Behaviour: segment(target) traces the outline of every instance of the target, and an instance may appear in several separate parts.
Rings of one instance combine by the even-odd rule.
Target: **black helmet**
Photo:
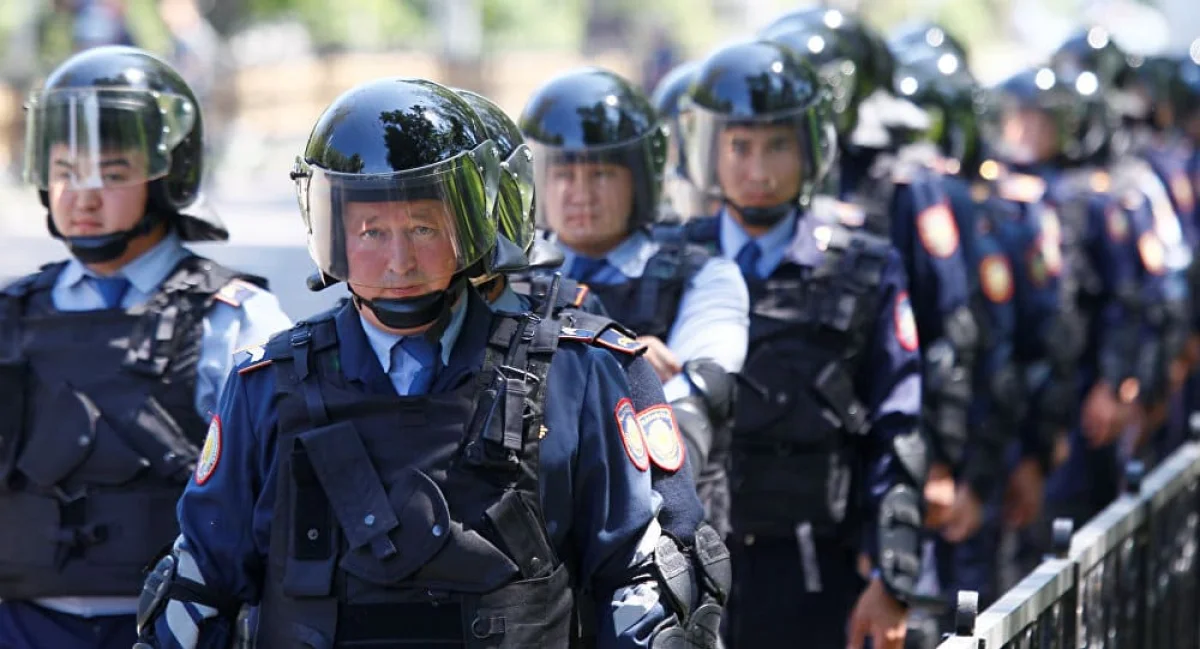
[[[495,145],[488,137],[484,126],[469,104],[449,89],[427,80],[393,78],[370,81],[341,94],[320,116],[292,172],[301,211],[308,233],[310,254],[325,277],[345,281],[352,285],[383,289],[383,297],[370,300],[356,299],[367,304],[387,327],[408,328],[430,323],[447,313],[465,279],[479,273],[477,264],[491,254],[496,241],[496,226],[491,214],[498,192],[500,164]],[[397,260],[408,268],[396,270]]]
[[[1179,68],[1180,59],[1176,56],[1154,55],[1145,57],[1137,56],[1130,56],[1131,74],[1129,89],[1145,106],[1144,114],[1136,116],[1147,125],[1158,130],[1164,130],[1173,126],[1173,113],[1171,109],[1172,87]]]
[[[535,189],[532,154],[515,122],[494,102],[472,91],[461,89],[453,90],[470,105],[483,124],[487,136],[497,145],[501,166],[499,191],[493,213],[498,236],[494,255],[484,264],[486,273],[476,281],[484,281],[495,274],[526,269],[530,263],[529,256],[535,240]]]
[[[983,158],[980,116],[984,109],[982,92],[973,76],[964,68],[948,65],[947,61],[958,61],[954,54],[948,52],[936,59],[924,59],[899,64],[895,83],[898,94],[922,108],[929,117],[929,129],[922,134],[922,138],[935,143],[943,155],[965,170],[977,170]]]
[[[689,178],[695,186],[712,197],[728,201],[717,179],[718,137],[727,126],[784,125],[793,127],[800,146],[803,178],[798,195],[779,205],[763,208],[746,208],[734,205],[748,222],[767,224],[777,222],[797,206],[806,206],[815,190],[828,174],[836,158],[837,133],[829,107],[828,90],[815,71],[782,45],[765,41],[757,41],[727,46],[710,55],[700,66],[695,81],[682,101],[683,111],[680,118],[686,145]]]
[[[1051,66],[1058,74],[1068,78],[1076,78],[1085,73],[1092,73],[1097,77],[1104,98],[1109,107],[1117,116],[1133,120],[1145,119],[1150,111],[1149,103],[1140,100],[1131,87],[1135,78],[1130,56],[1114,41],[1110,33],[1102,27],[1092,27],[1073,34],[1061,44],[1051,57]]]
[[[148,232],[163,218],[174,223],[184,241],[223,241],[229,234],[216,216],[202,206],[199,198],[203,167],[203,127],[199,104],[190,88],[170,65],[145,51],[131,47],[111,46],[91,49],[71,57],[51,73],[42,87],[31,93],[27,105],[27,136],[24,174],[27,181],[39,188],[43,205],[49,207],[52,162],[71,165],[72,173],[56,177],[76,187],[95,188],[125,184],[149,183],[146,213],[141,222],[129,231],[89,237],[71,237],[66,241],[75,255],[86,261],[103,261],[121,256],[129,240]],[[134,154],[134,168],[132,174],[100,174],[100,155],[116,151]],[[50,219],[51,234],[63,238]]]
[[[650,224],[656,217],[667,150],[667,130],[643,93],[626,80],[611,72],[596,68],[584,68],[556,77],[539,88],[527,103],[519,120],[520,128],[533,151],[537,185],[543,188],[550,165],[590,162],[617,164],[630,168],[634,184],[632,213],[629,222],[630,230]]]
[[[928,20],[918,20],[903,24],[892,32],[888,38],[888,45],[897,60],[903,63],[913,63],[930,59],[936,59],[945,54],[953,55],[965,63],[968,56],[965,46],[955,38],[942,26]]]
[[[881,36],[857,17],[835,9],[811,8],[785,13],[759,32],[758,37],[784,46],[818,70],[831,89],[832,108],[836,116],[838,134],[846,144],[857,124],[859,108],[863,101],[879,90],[890,91],[895,65],[892,55]]]
[[[994,88],[989,99],[987,126],[989,142],[1004,161],[1019,164],[1030,164],[1038,161],[1029,160],[1026,152],[1013,151],[1000,136],[1001,120],[1012,109],[1034,109],[1046,114],[1053,122],[1057,138],[1055,149],[1063,162],[1079,164],[1088,160],[1102,151],[1107,145],[1113,131],[1111,116],[1100,94],[1099,81],[1093,73],[1085,72],[1073,78],[1061,76],[1049,67],[1041,67],[1023,71],[1009,78]]]
[[[676,218],[685,219],[696,215],[704,210],[702,196],[688,180],[684,147],[679,120],[679,102],[693,82],[700,61],[689,61],[676,66],[662,78],[652,93],[651,100],[661,118],[667,123],[669,130],[669,147],[664,178],[664,209],[670,210]]]

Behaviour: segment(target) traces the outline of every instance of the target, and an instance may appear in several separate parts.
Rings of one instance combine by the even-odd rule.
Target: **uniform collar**
[[[751,237],[737,221],[731,216],[726,208],[722,208],[719,214],[719,234],[721,249],[725,256],[732,259],[736,257],[747,243],[753,239],[759,245],[765,257],[769,252],[781,250],[788,245],[797,229],[798,212],[794,210],[763,234],[757,237]]]
[[[659,244],[653,241],[645,230],[637,229],[604,256],[609,264],[626,277],[632,279],[639,278],[643,275],[647,263],[659,249]],[[579,254],[568,246],[562,243],[555,236],[555,241],[563,251],[565,259],[562,267],[569,270],[575,259]]]
[[[473,288],[468,288],[452,314],[452,319],[442,337],[442,360],[445,367],[437,376],[431,390],[435,392],[445,391],[446,386],[453,386],[464,375],[472,372],[482,365],[482,355],[490,330],[491,311]],[[379,393],[395,392],[384,370],[384,358],[390,367],[391,346],[386,347],[386,354],[380,354],[378,345],[390,338],[393,346],[401,337],[378,330],[363,321],[353,301],[347,300],[334,316],[343,373],[348,380],[361,382]],[[381,334],[377,342],[371,340],[371,334]]]
[[[180,262],[192,254],[184,247],[176,232],[170,231],[165,238],[153,247],[118,270],[116,274],[129,280],[132,288],[145,295],[153,294]],[[73,288],[88,278],[97,276],[76,258],[72,257],[64,268],[59,281],[63,287]]]
[[[392,368],[393,357],[392,350],[405,336],[396,334],[379,329],[367,321],[359,311],[360,324],[366,336],[367,341],[384,371],[389,373]],[[452,308],[449,322],[439,341],[440,345],[441,362],[443,366],[447,365],[453,348],[457,340],[464,321],[467,303],[467,299],[460,299],[456,305]]]

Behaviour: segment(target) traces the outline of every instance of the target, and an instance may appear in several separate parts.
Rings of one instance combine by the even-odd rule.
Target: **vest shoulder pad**
[[[5,286],[0,293],[6,296],[20,298],[38,290],[47,290],[52,288],[59,274],[68,262],[62,261],[43,265],[38,271],[14,280]]]
[[[996,183],[997,194],[1002,198],[1013,202],[1026,203],[1034,203],[1040,201],[1045,196],[1047,189],[1046,181],[1037,176],[1025,174],[1011,173]]]
[[[209,259],[195,255],[190,255],[179,263],[163,285],[163,290],[169,292],[179,291],[216,299],[237,307],[254,293],[266,287],[267,281],[263,278],[238,272]]]
[[[334,316],[342,306],[338,305],[326,311],[300,321],[296,322],[292,328],[273,334],[263,346],[265,350],[264,360],[276,361],[291,360],[293,353],[293,347],[297,345],[310,344],[317,351],[337,344]]]
[[[708,248],[717,245],[719,241],[719,219],[715,216],[707,216],[690,220],[682,226],[683,237],[689,242]]]

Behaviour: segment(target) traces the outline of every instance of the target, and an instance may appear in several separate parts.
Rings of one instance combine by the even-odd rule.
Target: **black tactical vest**
[[[407,397],[373,394],[347,382],[339,370],[338,340],[332,315],[301,324],[270,341],[266,353],[276,374],[279,417],[277,495],[258,642],[261,647],[427,647],[500,648],[568,646],[573,600],[569,573],[546,533],[537,485],[545,380],[562,325],[555,319],[495,316],[481,371],[448,392]]]
[[[63,312],[52,307],[51,290],[63,264],[54,264],[8,287],[0,296],[0,411],[5,414],[0,430],[0,535],[0,599],[26,599],[62,596],[115,596],[136,594],[141,587],[143,567],[178,536],[175,505],[193,469],[208,424],[194,410],[196,371],[203,333],[202,320],[220,290],[239,275],[208,260],[191,255],[183,260],[142,308]]]
[[[820,218],[830,238],[819,265],[809,266],[787,259],[765,280],[747,279],[751,300],[751,322],[748,355],[739,381],[730,475],[732,495],[732,526],[735,533],[792,539],[797,522],[809,522],[819,533],[832,534],[846,516],[858,442],[869,431],[868,411],[858,397],[854,381],[863,360],[861,355],[874,329],[879,309],[879,287],[890,246],[883,238],[843,226],[834,218],[813,213],[804,218]],[[694,223],[688,232],[700,242],[706,231],[714,242],[717,228],[712,224]]]
[[[663,229],[654,236],[660,247],[648,261],[641,277],[614,284],[586,284],[592,293],[599,298],[608,316],[640,335],[654,336],[666,341],[675,322],[683,295],[693,278],[711,256],[702,247],[686,244],[679,235],[670,236],[670,231]]]

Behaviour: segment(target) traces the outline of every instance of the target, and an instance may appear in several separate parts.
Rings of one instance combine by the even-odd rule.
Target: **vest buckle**
[[[290,343],[292,347],[303,347],[308,345],[312,339],[312,330],[306,327],[293,331],[290,337]]]

